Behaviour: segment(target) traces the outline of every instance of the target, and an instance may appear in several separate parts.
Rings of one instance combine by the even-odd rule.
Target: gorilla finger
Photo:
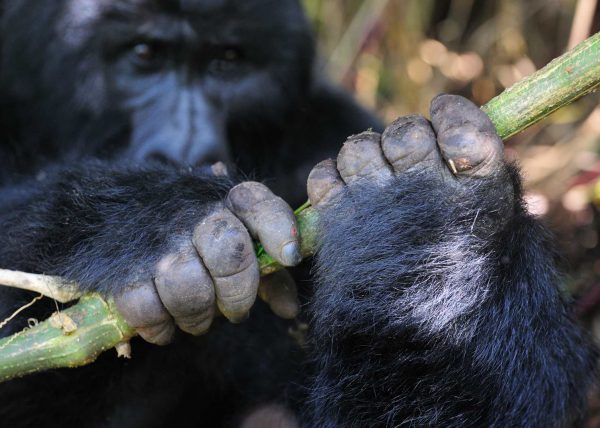
[[[114,298],[116,306],[128,324],[136,330],[142,338],[151,343],[158,345],[165,345],[171,342],[174,336],[175,330],[175,326],[173,320],[164,306],[159,296],[153,283],[149,280],[148,282],[126,289]]]
[[[293,319],[298,315],[300,308],[295,281],[289,272],[285,270],[282,270],[261,278],[258,294],[260,298],[268,304],[273,312],[278,316],[285,319]]]
[[[377,133],[368,131],[357,135],[351,136],[344,144],[338,155],[337,162],[337,167],[340,175],[346,184],[351,184],[357,180],[368,179],[380,184],[383,184],[393,177],[392,169],[383,155],[380,145],[381,136]]]
[[[155,283],[157,291],[163,304],[175,320],[176,324],[184,331],[194,335],[199,335],[206,332],[210,326],[215,313],[215,295],[214,286],[211,278],[195,250],[190,244],[191,248],[164,256],[157,264]]]
[[[225,208],[221,206],[211,214],[206,217],[195,228],[193,238],[194,245],[211,276],[215,287],[218,308],[224,316],[233,322],[242,322],[246,317],[255,300],[259,281],[259,269],[257,260],[255,255],[253,241],[242,223],[235,215]]]
[[[453,172],[458,175],[477,176],[486,176],[495,171],[503,158],[503,143],[496,133],[494,126],[488,116],[474,104],[463,97],[452,95],[440,95],[433,99],[431,106],[431,112],[432,124],[437,134],[437,139],[442,155]]]
[[[344,183],[339,174],[334,160],[328,159],[317,164],[310,173],[307,182],[307,191],[311,205],[315,207],[320,207],[328,205],[335,201],[336,197],[341,193],[344,188]]]
[[[284,200],[274,194],[263,184],[256,182],[244,182],[231,189],[226,200],[227,207],[241,219],[253,236],[259,239],[268,254],[285,266],[294,266],[301,262],[302,258],[300,250],[298,229],[294,212]]]
[[[423,116],[415,115],[400,117],[387,127],[382,136],[382,149],[386,158],[393,168],[396,173],[401,173],[418,164],[426,160],[439,161],[435,134],[429,122]]]

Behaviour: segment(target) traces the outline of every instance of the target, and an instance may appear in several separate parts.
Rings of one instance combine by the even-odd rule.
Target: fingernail
[[[271,309],[277,316],[281,318],[290,320],[296,318],[300,311],[299,305],[296,301],[288,302],[284,301],[280,301],[269,305]]]
[[[245,321],[249,318],[250,314],[249,312],[246,312],[241,314],[231,315],[228,317],[229,321],[234,324],[239,324]]]
[[[281,259],[283,263],[287,266],[294,266],[298,264],[302,261],[302,256],[299,245],[297,241],[291,241],[283,246],[281,252]]]

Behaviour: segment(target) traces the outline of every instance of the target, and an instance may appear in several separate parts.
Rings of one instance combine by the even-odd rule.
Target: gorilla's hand
[[[308,343],[317,343],[320,372],[315,377],[310,400],[317,403],[314,426],[342,426],[376,420],[383,415],[389,425],[400,425],[407,420],[425,426],[456,417],[455,402],[473,403],[473,414],[462,413],[458,425],[481,425],[478,414],[503,414],[479,408],[480,399],[491,383],[499,384],[510,375],[496,368],[498,362],[499,324],[507,329],[501,333],[514,340],[514,331],[528,331],[527,327],[519,327],[518,311],[499,316],[505,308],[520,307],[524,293],[505,294],[508,287],[521,287],[522,279],[503,276],[507,274],[531,277],[531,272],[516,265],[522,253],[514,249],[521,229],[514,224],[528,224],[519,207],[518,177],[503,161],[503,145],[488,117],[472,103],[458,96],[442,95],[432,100],[431,122],[418,115],[398,119],[381,134],[368,132],[349,138],[339,153],[336,163],[327,160],[314,168],[307,183],[310,200],[321,212],[321,234],[315,269],[317,282],[310,308],[313,323]],[[522,349],[513,349],[505,367],[509,371],[515,355],[521,355]],[[518,343],[539,343],[525,334],[518,339]],[[486,369],[478,372],[473,361],[482,361]],[[491,382],[488,373],[496,370],[498,380]],[[496,391],[486,403],[491,403],[503,393]],[[455,383],[456,378],[468,378],[470,383]],[[368,358],[356,350],[369,350]]]
[[[340,151],[336,162],[329,160],[319,163],[312,171],[308,180],[308,192],[311,203],[318,208],[332,205],[345,187],[358,183],[371,183],[382,186],[388,184],[395,177],[401,177],[404,172],[425,172],[441,179],[441,183],[452,187],[459,184],[460,177],[486,177],[498,172],[503,156],[503,145],[488,117],[472,103],[464,98],[452,95],[442,95],[433,99],[431,109],[432,123],[417,115],[402,117],[391,124],[382,135],[374,132],[366,132],[350,137]]]
[[[482,409],[480,403],[491,403],[503,393],[496,391],[489,400],[481,399],[492,384],[499,385],[510,376],[498,368],[497,344],[501,342],[498,324],[507,328],[501,333],[519,343],[539,343],[526,335],[514,340],[514,331],[528,331],[527,327],[520,328],[512,313],[498,317],[504,308],[520,307],[518,298],[500,296],[507,288],[503,276],[504,257],[512,262],[509,273],[522,271],[515,264],[505,231],[514,227],[517,195],[513,178],[502,160],[503,147],[488,117],[472,103],[458,96],[443,95],[432,100],[431,123],[418,115],[398,119],[381,134],[368,132],[349,138],[336,159],[316,165],[307,181],[310,200],[321,212],[320,248],[316,257],[316,290],[309,309],[313,320],[308,343],[318,344],[319,371],[311,388],[310,402],[318,403],[311,426],[369,425],[367,421],[384,420],[395,427],[409,421],[423,427],[460,416],[457,426],[495,425],[478,420],[479,414],[503,414]],[[505,354],[522,358],[519,348]],[[523,282],[510,278],[505,281],[512,286]],[[497,373],[497,380],[490,381],[489,372]],[[455,403],[471,403],[457,410]],[[469,383],[456,383],[457,379],[469,379]],[[471,414],[462,410],[466,407],[475,409]],[[481,367],[472,362],[484,360]],[[512,357],[505,367],[512,367]]]
[[[176,325],[186,332],[197,335],[205,332],[209,327],[217,309],[232,322],[244,321],[255,300],[259,285],[259,269],[252,237],[257,238],[269,254],[284,266],[294,266],[301,261],[297,227],[293,211],[284,200],[276,196],[263,184],[256,182],[244,182],[232,188],[224,201],[216,204],[209,212],[194,225],[192,235],[184,234],[176,249],[165,254],[151,269],[146,281],[125,289],[115,297],[117,306],[126,320],[145,340],[157,344],[166,344],[171,340]],[[275,313],[286,318],[293,318],[298,311],[293,280],[283,272],[276,279],[276,286],[283,288],[276,301],[269,302]],[[270,286],[272,279],[265,282],[265,288]]]
[[[388,425],[435,426],[446,420],[457,426],[514,426],[526,419],[534,426],[568,425],[568,412],[557,412],[555,402],[565,403],[562,409],[577,408],[586,396],[574,386],[584,384],[590,361],[583,338],[573,324],[558,289],[552,263],[553,254],[544,229],[524,208],[517,169],[503,161],[503,145],[487,115],[462,97],[443,95],[432,100],[431,123],[419,116],[399,118],[381,135],[369,132],[350,138],[338,154],[337,165],[330,161],[319,164],[310,174],[308,189],[311,201],[321,212],[320,247],[315,260],[316,284],[310,308],[312,322],[307,343],[313,344],[317,370],[307,401],[315,404],[310,426],[367,426],[382,420]],[[533,405],[529,397],[551,397]],[[508,387],[506,379],[518,379]],[[571,350],[557,355],[556,349]],[[535,357],[531,353],[531,344],[535,344]]]

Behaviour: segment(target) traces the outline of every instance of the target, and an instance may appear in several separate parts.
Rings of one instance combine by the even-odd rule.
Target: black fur
[[[338,208],[325,214],[308,345],[315,372],[303,365],[305,354],[287,334],[289,326],[258,302],[248,322],[236,326],[220,320],[200,339],[181,334],[175,344],[161,349],[135,340],[133,361],[121,361],[108,352],[90,366],[38,374],[0,385],[0,418],[3,426],[238,426],[244,415],[263,403],[287,403],[310,426],[562,426],[579,419],[593,368],[588,346],[572,322],[559,292],[545,230],[522,210],[516,173],[500,170],[495,178],[443,184],[426,171],[414,171],[385,188],[359,188],[346,195]],[[226,157],[241,173],[263,179],[294,207],[304,201],[306,174],[315,163],[336,153],[346,136],[381,124],[340,91],[328,85],[315,72],[313,41],[297,0],[203,1],[149,0],[145,2],[66,0],[59,1],[3,0],[0,36],[0,267],[58,275],[79,281],[85,288],[110,295],[130,283],[158,258],[239,179],[214,178],[205,164],[215,157]],[[161,50],[187,78],[147,80],[151,67],[140,70],[130,64],[132,45],[149,36],[131,35],[132,23],[157,11],[188,19],[197,36],[174,51]],[[33,296],[0,287],[0,321]],[[2,337],[24,328],[28,317],[46,318],[56,308],[38,304],[0,331]],[[152,41],[162,50],[172,40],[172,27],[154,24]],[[232,65],[223,61],[220,50],[234,46],[243,60]],[[303,285],[311,287],[299,268],[294,272]],[[94,5],[111,5],[96,15]]]
[[[546,231],[525,211],[520,198],[519,177],[512,167],[486,179],[461,179],[450,184],[429,171],[408,172],[383,189],[367,186],[350,189],[337,207],[323,215],[323,242],[319,252],[316,291],[313,301],[313,348],[318,371],[311,388],[311,426],[410,426],[563,427],[582,420],[587,390],[595,371],[590,348],[574,323],[558,288],[549,238]]]
[[[117,287],[136,282],[136,278],[146,267],[154,265],[161,254],[165,254],[177,239],[185,235],[191,236],[193,227],[205,213],[207,206],[224,198],[231,185],[231,179],[215,177],[204,169],[174,168],[152,163],[143,167],[91,160],[50,172],[47,177],[32,184],[31,203],[25,208],[18,206],[3,215],[2,242],[7,243],[0,250],[0,260],[13,260],[12,268],[26,271],[51,272],[67,278],[76,278],[84,289],[110,294],[118,291]],[[55,223],[48,225],[48,219],[54,219]]]

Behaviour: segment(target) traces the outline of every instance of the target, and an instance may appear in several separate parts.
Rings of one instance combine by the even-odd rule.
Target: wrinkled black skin
[[[593,369],[589,348],[573,323],[558,290],[546,231],[522,209],[517,175],[507,170],[487,179],[463,179],[458,186],[450,186],[417,169],[384,188],[360,188],[344,196],[340,207],[324,214],[322,249],[317,259],[308,348],[311,364],[305,366],[306,355],[287,334],[288,326],[258,302],[247,322],[236,326],[218,319],[207,335],[197,338],[181,334],[173,345],[161,348],[135,340],[133,361],[117,360],[110,351],[89,367],[38,374],[0,385],[0,419],[5,426],[236,426],[246,413],[262,403],[287,403],[308,426],[563,426],[579,420]],[[131,9],[126,1],[112,3],[123,7],[78,30],[59,23],[67,1],[5,0],[2,4],[0,91],[2,126],[0,142],[0,267],[60,275],[79,281],[83,287],[110,295],[128,284],[169,249],[173,239],[189,232],[211,203],[220,200],[237,179],[214,178],[205,164],[227,158],[241,173],[263,179],[294,207],[303,201],[306,175],[315,162],[334,155],[346,136],[369,128],[382,129],[378,121],[315,75],[313,40],[296,0],[227,1],[183,2],[193,9],[177,12],[177,1],[158,1]],[[178,33],[171,67],[187,78],[172,80],[167,73],[149,84],[150,72],[133,68],[129,47],[141,40],[128,36],[130,23],[155,7],[186,17],[199,38],[182,43]],[[0,288],[0,320],[31,299],[31,295]],[[3,336],[22,329],[28,317],[44,318],[55,308],[38,305],[0,331]],[[224,63],[220,51],[227,46],[239,46],[243,54],[240,64]],[[513,202],[497,207],[498,196],[510,181],[516,188]],[[156,38],[172,38],[167,23],[150,26]],[[156,94],[148,102],[134,102],[141,94]],[[439,301],[440,290],[447,290],[447,300]],[[59,39],[56,29],[71,38]]]

